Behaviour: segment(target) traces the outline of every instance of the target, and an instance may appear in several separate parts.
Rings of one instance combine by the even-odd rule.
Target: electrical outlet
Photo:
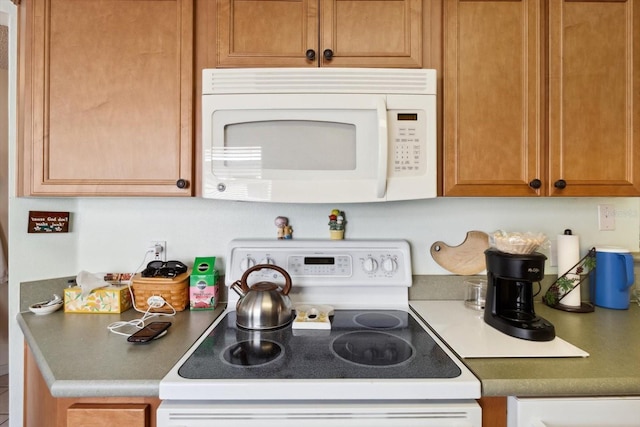
[[[153,259],[156,260],[166,261],[166,241],[151,241],[150,244],[150,248],[154,248],[156,249],[153,254]]]
[[[615,230],[615,208],[613,204],[599,204],[598,208],[599,231],[608,231]]]

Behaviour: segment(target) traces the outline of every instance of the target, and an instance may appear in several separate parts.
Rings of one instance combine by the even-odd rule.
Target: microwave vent
[[[291,93],[340,93],[397,94],[436,95],[436,70],[428,69],[335,68],[249,68],[247,69],[203,69],[203,95],[228,94]]]

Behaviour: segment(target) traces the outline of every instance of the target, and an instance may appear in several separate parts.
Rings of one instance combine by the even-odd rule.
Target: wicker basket
[[[178,311],[183,311],[188,306],[189,298],[189,285],[190,269],[187,272],[179,275],[172,279],[166,278],[151,278],[143,277],[139,274],[135,275],[131,284],[136,308],[145,311],[149,308],[148,299],[153,296],[161,296],[170,306],[166,304],[159,308],[152,308],[148,311],[153,312],[172,313],[172,308]]]

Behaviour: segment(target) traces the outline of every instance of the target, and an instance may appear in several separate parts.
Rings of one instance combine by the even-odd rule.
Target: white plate
[[[63,305],[63,301],[60,301],[54,304],[43,306],[46,302],[37,303],[28,307],[30,311],[37,315],[43,315],[52,313],[60,309]]]

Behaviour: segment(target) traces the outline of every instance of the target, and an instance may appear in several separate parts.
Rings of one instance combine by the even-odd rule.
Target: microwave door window
[[[255,146],[251,147],[221,148],[212,147],[211,156],[213,172],[220,178],[251,178],[258,179],[262,178],[262,152],[261,147]]]
[[[217,163],[226,171],[236,177],[275,178],[274,174],[281,179],[290,171],[296,171],[296,177],[302,171],[347,172],[356,170],[357,145],[356,140],[356,126],[352,124],[324,121],[308,120],[267,120],[228,124],[224,130],[224,149],[219,158],[223,163]]]

